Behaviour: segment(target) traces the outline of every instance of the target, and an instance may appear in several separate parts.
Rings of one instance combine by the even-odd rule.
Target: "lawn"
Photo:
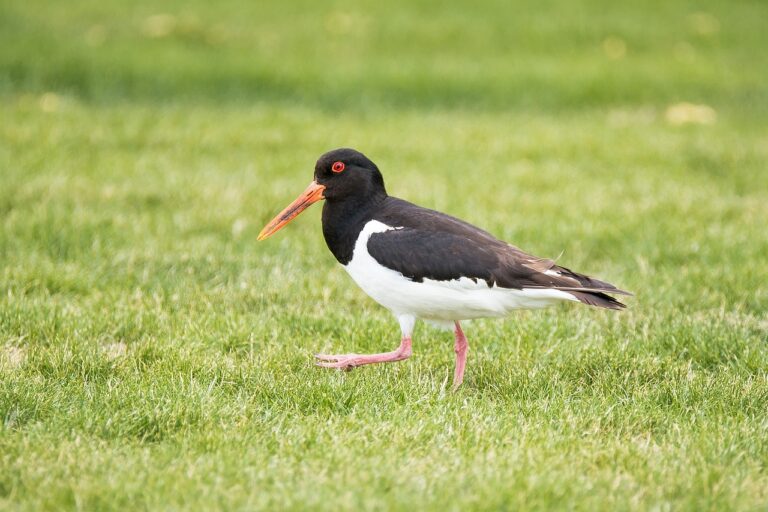
[[[465,5],[430,2],[155,2],[11,0],[0,4],[0,510],[520,510],[755,510],[768,508],[768,58],[768,4],[761,1],[717,2],[483,2]],[[621,313],[572,305],[465,324],[470,350],[465,385],[451,394],[452,335],[419,324],[412,360],[339,373],[313,367],[312,353],[391,351],[400,339],[396,321],[354,285],[324,246],[317,205],[268,241],[256,242],[258,230],[310,182],[316,156],[338,146],[356,147],[380,165],[390,194],[464,218],[525,249],[636,292]]]

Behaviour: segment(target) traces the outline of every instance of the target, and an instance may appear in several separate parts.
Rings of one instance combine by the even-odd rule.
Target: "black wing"
[[[446,281],[464,277],[477,281],[484,281],[487,285],[513,289],[532,288],[557,289],[567,291],[584,303],[616,309],[625,306],[605,293],[629,294],[608,283],[591,278],[555,264],[552,260],[535,257],[461,220],[397,200],[396,209],[383,212],[381,220],[396,229],[370,235],[367,246],[368,251],[375,260],[386,267],[399,272],[410,279],[420,283],[424,278]]]

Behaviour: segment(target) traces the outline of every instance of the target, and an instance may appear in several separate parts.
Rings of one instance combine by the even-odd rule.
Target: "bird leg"
[[[374,354],[354,354],[356,353],[335,355],[323,354],[316,354],[315,357],[318,361],[316,365],[321,367],[330,368],[338,368],[349,370],[355,367],[369,364],[400,361],[409,358],[412,353],[411,338],[415,322],[415,317],[410,315],[405,314],[398,316],[402,334],[401,342],[399,346],[396,350],[389,352]]]
[[[458,321],[455,321],[455,341],[454,350],[456,354],[456,363],[452,390],[456,391],[463,381],[463,377],[466,364],[466,359],[468,347],[468,343],[466,337],[463,332]]]
[[[375,354],[354,354],[356,353],[335,355],[323,354],[316,354],[315,358],[319,360],[315,365],[327,368],[340,368],[350,370],[355,367],[369,364],[400,361],[408,358],[412,355],[411,337],[403,337],[398,348],[393,351]]]

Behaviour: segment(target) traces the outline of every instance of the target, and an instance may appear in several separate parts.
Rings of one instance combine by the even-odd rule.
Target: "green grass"
[[[529,2],[445,6],[434,2],[375,3],[257,2],[31,2],[0,4],[0,510],[314,509],[755,510],[768,508],[768,140],[768,64],[765,2]],[[324,247],[317,206],[267,242],[254,241],[260,228],[310,181],[315,157],[336,146],[355,146],[379,163],[391,194],[465,218],[538,255],[547,256],[636,292],[623,314],[571,306],[466,324],[470,354],[465,386],[451,394],[452,335],[420,325],[411,361],[343,373],[315,369],[310,354],[319,351],[382,352],[398,345],[399,330],[393,318],[358,290]],[[683,101],[709,106],[702,123],[674,124],[667,109]]]

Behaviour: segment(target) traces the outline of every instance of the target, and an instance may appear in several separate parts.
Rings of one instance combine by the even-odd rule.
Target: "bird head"
[[[258,240],[263,240],[275,233],[291,221],[312,204],[323,199],[332,202],[353,200],[358,201],[365,201],[378,196],[386,196],[382,175],[375,164],[363,154],[353,149],[341,148],[324,153],[317,161],[315,166],[314,179],[304,191],[290,204],[265,226],[258,236]]]

